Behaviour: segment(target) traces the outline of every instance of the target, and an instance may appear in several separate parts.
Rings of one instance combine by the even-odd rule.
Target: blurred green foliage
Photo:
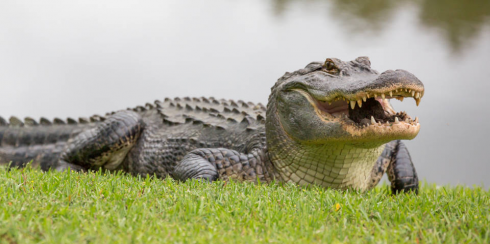
[[[395,15],[400,13],[403,8],[414,7],[418,17],[419,22],[423,27],[433,29],[443,35],[450,45],[453,51],[458,51],[468,45],[471,45],[471,40],[479,35],[486,24],[490,23],[490,1],[486,0],[472,0],[468,1],[454,0],[375,0],[371,1],[357,0],[308,0],[304,1],[294,0],[273,0],[273,6],[277,14],[282,15],[290,7],[301,5],[309,6],[308,5],[321,3],[326,4],[328,11],[325,13],[332,16],[353,32],[368,31],[377,32],[381,31],[393,20]]]

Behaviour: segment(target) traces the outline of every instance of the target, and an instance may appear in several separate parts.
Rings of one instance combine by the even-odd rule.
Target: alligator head
[[[359,57],[353,61],[345,62],[335,58],[328,58],[324,63],[312,62],[303,69],[291,73],[287,73],[279,79],[273,88],[269,100],[267,116],[269,122],[278,124],[268,126],[268,132],[276,129],[279,124],[283,134],[297,142],[304,144],[346,143],[363,148],[374,148],[395,139],[412,139],[418,134],[420,127],[418,119],[414,119],[404,112],[395,112],[388,100],[394,98],[402,101],[406,97],[414,98],[418,105],[424,94],[424,87],[421,81],[412,74],[404,70],[388,70],[380,74],[371,68],[371,63],[367,57]]]

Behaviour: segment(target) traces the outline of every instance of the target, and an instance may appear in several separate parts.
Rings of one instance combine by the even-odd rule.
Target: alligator
[[[369,57],[359,57],[352,61],[343,61],[330,57],[324,62],[312,62],[302,69],[292,72],[286,72],[272,87],[267,106],[241,101],[207,98],[167,98],[133,108],[85,118],[63,120],[56,118],[52,121],[42,117],[39,122],[29,117],[22,120],[12,116],[8,121],[0,117],[0,163],[12,167],[24,167],[28,162],[43,170],[71,170],[84,172],[90,170],[124,171],[132,175],[149,175],[161,178],[169,177],[181,181],[196,179],[204,181],[227,180],[262,182],[289,182],[301,185],[318,185],[326,188],[349,189],[364,191],[375,187],[386,172],[391,183],[392,193],[407,192],[418,192],[418,177],[407,148],[401,140],[414,139],[420,130],[418,118],[413,119],[404,112],[395,112],[389,101],[393,98],[402,100],[406,97],[414,98],[418,106],[424,94],[424,86],[418,78],[404,70],[390,70],[380,73],[371,68]]]

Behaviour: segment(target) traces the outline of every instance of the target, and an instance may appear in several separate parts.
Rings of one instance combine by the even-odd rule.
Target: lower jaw
[[[389,125],[382,125],[376,124],[367,126],[361,129],[351,126],[343,126],[344,130],[350,134],[350,138],[345,140],[347,144],[355,145],[356,147],[365,148],[372,148],[394,140],[409,140],[414,139],[417,135],[420,129],[420,124],[412,125],[400,122],[401,123]]]
[[[335,127],[343,132],[338,134],[334,137],[330,137],[322,139],[308,141],[308,144],[323,145],[328,145],[333,146],[340,144],[350,145],[359,148],[375,148],[394,140],[409,140],[413,139],[418,135],[421,125],[418,123],[412,123],[412,124],[404,122],[392,123],[389,124],[385,123],[378,123],[360,126],[348,118],[340,119],[325,118],[323,122],[337,124]]]
[[[342,128],[348,135],[344,138],[339,138],[334,141],[345,141],[346,143],[353,142],[357,144],[361,142],[368,142],[372,144],[377,145],[388,142],[392,140],[398,140],[402,139],[406,140],[410,140],[416,137],[420,129],[420,124],[417,117],[414,121],[403,112],[404,116],[400,116],[395,119],[399,113],[393,112],[391,106],[387,105],[384,105],[385,111],[390,111],[391,119],[382,120],[371,117],[371,119],[366,118],[356,122],[350,118],[348,113],[343,112],[340,114],[335,115],[329,114],[324,111],[317,111],[319,116],[325,116],[325,120],[327,123],[336,122],[340,124]]]

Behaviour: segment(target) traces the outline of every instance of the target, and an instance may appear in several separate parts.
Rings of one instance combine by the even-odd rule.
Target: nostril
[[[382,73],[380,74],[383,75],[384,74],[395,73],[395,71],[391,70],[387,70]]]

